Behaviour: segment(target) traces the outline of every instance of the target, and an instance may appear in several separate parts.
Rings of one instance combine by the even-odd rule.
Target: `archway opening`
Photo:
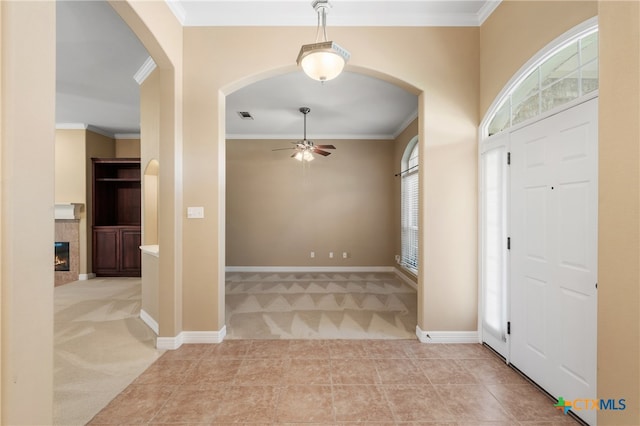
[[[400,266],[395,258],[400,252],[400,180],[393,176],[400,171],[400,160],[405,147],[417,133],[418,97],[393,79],[350,72],[335,80],[336,88],[311,81],[301,73],[283,73],[275,77],[271,75],[236,85],[226,93],[226,215],[225,224],[227,288],[226,303],[226,332],[231,338],[277,336],[287,338],[332,338],[340,335],[339,330],[321,331],[317,319],[309,319],[309,312],[318,311],[312,297],[304,297],[310,282],[327,287],[334,281],[350,277],[356,281],[369,272],[379,272],[383,278],[397,280],[406,285],[395,273]],[[417,300],[416,293],[417,283],[413,281],[413,296],[408,298],[406,293],[393,295],[398,302],[397,311],[380,314],[400,318],[387,331],[386,338],[411,338],[415,336]],[[340,310],[351,301],[369,316],[358,336],[344,334],[344,338],[381,337],[367,330],[374,314],[362,306],[376,297],[387,300],[389,296],[363,291],[362,296],[334,297],[329,293],[323,300],[341,300],[325,307],[328,313],[344,316]],[[296,161],[290,157],[296,153],[296,142],[303,138],[303,118],[299,111],[304,105],[312,109],[307,117],[307,138],[318,144],[335,146],[330,155],[319,156],[309,163]],[[263,289],[259,294],[252,294],[242,280],[260,273],[263,280],[279,279],[282,285],[272,287],[289,288],[280,294]],[[281,307],[277,318],[265,319],[264,303],[253,304],[255,309],[247,309],[248,301],[270,299]],[[395,115],[391,132],[382,117]],[[279,87],[287,87],[290,96],[283,95]],[[238,312],[238,305],[245,307],[242,313]],[[241,326],[251,324],[250,329]]]

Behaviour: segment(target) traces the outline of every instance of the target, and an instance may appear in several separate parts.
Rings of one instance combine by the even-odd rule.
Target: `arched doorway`
[[[400,203],[399,157],[411,131],[417,132],[417,96],[380,79],[347,71],[333,82],[319,84],[298,71],[264,79],[228,94],[226,98],[226,268],[227,272],[226,323],[227,337],[239,338],[414,338],[417,323],[415,290],[396,275],[395,253],[399,253],[400,220],[397,213]],[[331,154],[308,163],[293,161],[287,148],[303,136],[303,116],[298,110],[301,105],[309,106],[307,137],[316,144],[332,144]],[[254,119],[243,121],[238,112],[240,108]]]

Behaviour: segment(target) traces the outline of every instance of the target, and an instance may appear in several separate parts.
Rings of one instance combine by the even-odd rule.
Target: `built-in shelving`
[[[141,181],[140,158],[119,158],[115,159],[95,158],[92,161],[93,180],[92,203],[93,245],[93,271],[98,276],[141,276],[141,257],[139,247],[141,243]]]

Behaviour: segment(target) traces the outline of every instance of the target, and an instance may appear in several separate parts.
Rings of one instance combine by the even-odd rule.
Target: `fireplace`
[[[76,203],[67,203],[65,204],[56,204],[55,207],[54,265],[55,275],[54,285],[57,286],[76,281],[80,278],[80,215],[82,208],[82,204]]]
[[[55,271],[70,271],[70,261],[69,242],[55,242],[54,245],[55,252],[54,263]]]

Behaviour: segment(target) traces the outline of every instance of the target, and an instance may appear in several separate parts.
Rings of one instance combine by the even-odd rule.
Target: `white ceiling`
[[[261,81],[237,91],[227,97],[227,137],[232,138],[275,138],[300,139],[302,131],[302,115],[298,110],[302,105],[312,108],[308,118],[308,133],[310,138],[354,138],[383,139],[392,138],[417,116],[417,97],[382,80],[358,74],[345,72],[336,79],[322,84],[308,78],[300,71]],[[133,77],[148,57],[147,52],[133,33],[105,1],[74,1],[57,1],[57,87],[56,120],[59,128],[79,128],[88,126],[99,132],[118,137],[126,137],[139,132],[139,87]],[[434,25],[457,26],[478,26],[494,9],[500,1],[416,0],[409,1],[351,0],[334,0],[327,25],[374,26],[429,26]],[[278,1],[256,0],[165,0],[183,26],[257,25],[316,26],[316,15],[309,0],[284,0]],[[246,111],[252,113],[254,120],[241,120],[236,111]]]

